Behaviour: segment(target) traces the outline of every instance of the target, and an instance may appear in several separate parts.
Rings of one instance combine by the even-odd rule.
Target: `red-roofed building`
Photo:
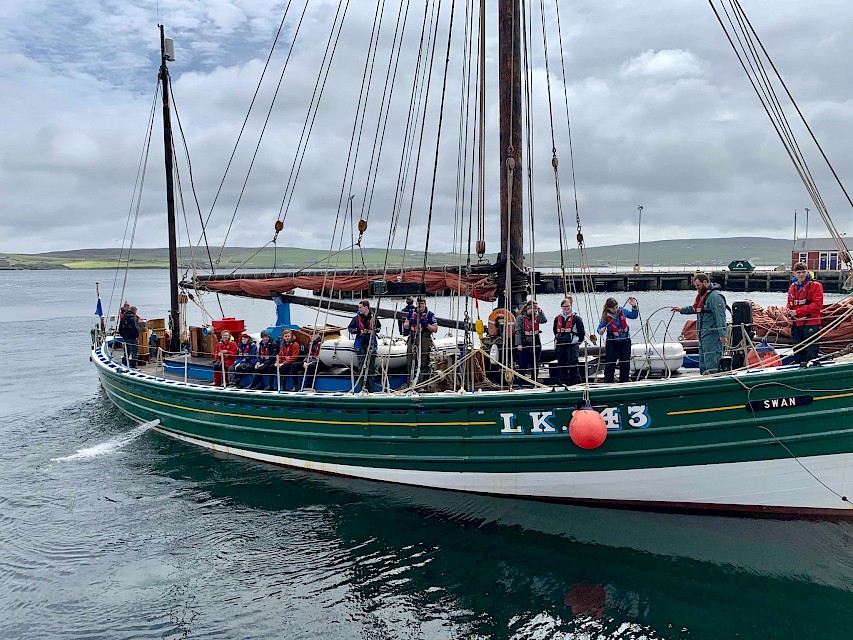
[[[839,258],[839,250],[833,238],[802,238],[795,241],[792,253],[792,266],[798,262],[804,262],[811,271],[841,270],[843,266]]]

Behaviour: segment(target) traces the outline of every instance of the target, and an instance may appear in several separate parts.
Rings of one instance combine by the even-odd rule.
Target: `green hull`
[[[604,444],[593,450],[580,449],[568,435],[572,412],[585,403],[580,389],[411,395],[279,393],[213,388],[158,379],[111,364],[106,353],[97,348],[93,355],[104,390],[118,408],[138,421],[159,420],[158,430],[193,443],[270,462],[352,476],[442,488],[543,499],[671,509],[704,509],[801,514],[816,513],[853,518],[851,504],[840,498],[853,492],[853,364],[837,364],[807,369],[784,368],[725,377],[707,377],[592,387],[589,400],[605,419],[609,430]]]

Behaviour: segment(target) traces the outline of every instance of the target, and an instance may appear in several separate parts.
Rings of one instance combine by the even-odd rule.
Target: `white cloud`
[[[639,76],[660,79],[690,77],[698,77],[704,75],[703,65],[693,53],[683,50],[668,50],[654,51],[649,49],[625,62],[620,69],[619,76],[624,79],[629,79]]]

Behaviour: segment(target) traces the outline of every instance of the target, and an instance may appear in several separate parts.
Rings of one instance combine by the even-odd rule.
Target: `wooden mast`
[[[178,288],[177,246],[173,167],[172,130],[171,126],[169,100],[169,77],[167,63],[166,43],[163,25],[159,25],[161,50],[161,63],[159,78],[162,84],[164,145],[165,159],[168,232],[169,250],[170,294],[170,315],[171,341],[168,349],[173,352],[180,352],[180,318]]]
[[[499,298],[499,305],[506,308],[518,309],[526,299],[526,280],[522,271],[523,263],[522,162],[521,56],[520,52],[521,16],[519,0],[498,0],[498,6],[500,141],[500,151],[501,237],[501,255],[506,261],[505,269],[509,270],[510,291],[503,291]],[[505,288],[506,276],[498,285]]]

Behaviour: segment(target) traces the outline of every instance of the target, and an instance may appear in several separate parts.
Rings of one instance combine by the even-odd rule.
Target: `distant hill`
[[[774,266],[790,263],[791,240],[756,237],[686,239],[643,242],[640,247],[640,261],[643,266],[725,266],[734,260],[748,259],[758,266]],[[233,247],[224,250],[218,264],[218,271],[240,268],[258,269],[323,268],[327,263],[327,251],[283,246],[276,251],[269,247],[260,251],[253,248]],[[120,255],[119,249],[79,249],[35,254],[18,254],[0,253],[0,268],[27,269],[56,269],[111,268],[126,264],[126,255]],[[632,266],[637,260],[637,243],[586,248],[586,262],[591,266]],[[386,262],[385,249],[368,248],[353,253],[345,252],[334,257],[329,265],[339,267],[359,266],[380,267]],[[132,268],[165,268],[168,264],[168,250],[164,248],[143,248],[133,250],[129,263]],[[558,251],[536,253],[535,266],[544,268],[560,266],[560,255]],[[458,265],[459,256],[449,253],[431,253],[428,261],[431,266]],[[423,262],[422,253],[409,251],[405,257],[406,266],[415,266]],[[395,250],[388,254],[387,262],[392,266],[399,266],[403,260],[403,251]],[[576,267],[581,263],[577,250],[573,249],[566,253],[566,265]],[[179,254],[181,263],[186,265],[190,262],[191,250],[181,247]],[[196,261],[203,269],[207,255],[198,251]],[[218,255],[218,249],[212,252],[215,260]],[[490,254],[489,259],[494,260],[496,255]]]

